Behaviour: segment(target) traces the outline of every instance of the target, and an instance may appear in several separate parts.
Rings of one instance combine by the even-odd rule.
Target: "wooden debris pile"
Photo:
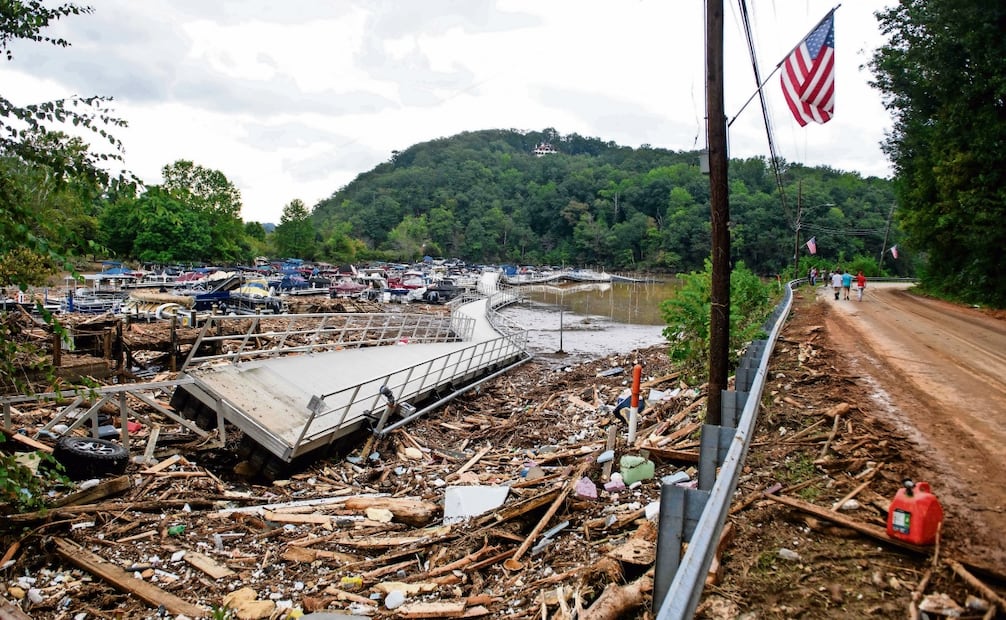
[[[289,611],[340,610],[377,617],[554,617],[615,618],[641,613],[649,601],[656,542],[656,511],[661,476],[683,471],[683,484],[693,484],[694,424],[702,415],[703,391],[679,383],[660,348],[640,354],[649,375],[642,397],[655,396],[639,416],[637,437],[630,444],[623,412],[612,411],[627,391],[635,358],[613,358],[557,370],[529,364],[482,387],[479,396],[453,401],[442,412],[379,439],[367,437],[347,454],[318,461],[287,480],[261,484],[235,476],[236,455],[161,448],[151,460],[131,466],[126,475],[64,497],[45,512],[11,516],[12,530],[31,532],[27,538],[7,538],[7,598],[36,618],[120,610],[126,617],[142,617],[161,605],[170,613],[194,617],[226,604],[244,618],[285,617]]]

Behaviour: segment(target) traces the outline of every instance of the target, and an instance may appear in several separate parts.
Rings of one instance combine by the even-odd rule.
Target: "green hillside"
[[[323,244],[317,254],[330,258],[351,258],[347,252],[397,260],[413,260],[425,255],[457,257],[474,262],[583,265],[618,270],[690,271],[700,269],[710,250],[709,180],[699,169],[699,152],[621,146],[609,141],[546,131],[482,130],[421,143],[393,153],[391,160],[365,173],[314,207],[311,218]],[[782,175],[788,201],[784,209],[771,168],[763,158],[731,161],[732,255],[760,274],[775,274],[792,267],[796,240],[795,221],[798,199],[802,209],[801,242],[815,235],[821,260],[836,261],[861,256],[879,257],[894,198],[891,181],[825,168],[787,164]],[[533,150],[540,144],[552,145],[556,153],[536,157]],[[890,232],[887,245],[897,242],[898,230]]]

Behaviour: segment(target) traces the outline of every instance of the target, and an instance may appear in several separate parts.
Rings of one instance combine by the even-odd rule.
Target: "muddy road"
[[[1006,528],[1006,322],[974,309],[913,295],[904,284],[868,283],[863,301],[834,300],[829,289],[819,289],[817,302],[830,304],[833,311],[828,313],[829,329],[854,370],[859,370],[867,388],[860,398],[869,398],[871,407],[919,445],[921,469],[917,478],[930,481],[944,506],[949,527],[944,528],[948,545],[992,565],[1006,566],[1006,545],[1002,539]]]

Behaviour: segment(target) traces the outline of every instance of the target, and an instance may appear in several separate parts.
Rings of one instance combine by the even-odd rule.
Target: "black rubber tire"
[[[129,462],[129,454],[127,449],[118,443],[107,440],[83,437],[62,437],[57,443],[53,451],[53,456],[64,468],[67,476],[72,479],[79,480],[99,477],[111,474],[120,474],[124,473]]]
[[[283,479],[288,476],[291,470],[291,465],[271,455],[262,468],[260,474],[266,479],[271,482]]]

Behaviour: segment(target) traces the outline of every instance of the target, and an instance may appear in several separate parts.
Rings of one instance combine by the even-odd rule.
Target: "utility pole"
[[[887,247],[888,238],[894,211],[897,203],[892,203],[886,225],[884,237],[880,254],[878,261],[878,268],[881,272],[876,275],[881,276],[883,272],[882,266]]]
[[[793,279],[799,278],[800,235],[802,211],[802,178],[798,184],[798,195],[796,208],[795,229],[794,260],[794,270]]]
[[[727,142],[724,102],[723,48],[724,30],[723,0],[708,0],[706,14],[706,99],[707,143],[709,159],[711,218],[711,259],[712,267],[708,396],[705,423],[713,425],[721,425],[722,391],[727,388],[728,370],[730,294],[730,257]]]

